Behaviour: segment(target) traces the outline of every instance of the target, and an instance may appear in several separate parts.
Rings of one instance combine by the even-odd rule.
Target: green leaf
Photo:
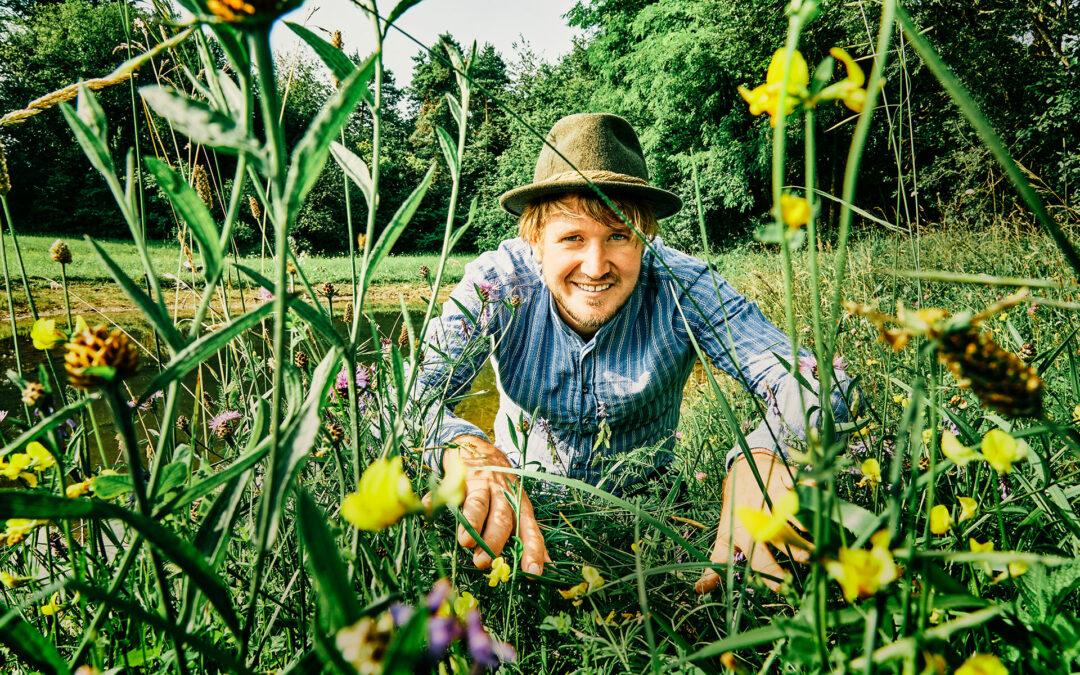
[[[101,142],[107,146],[107,121],[104,111],[96,97],[87,87],[80,85],[77,100],[76,111],[79,118],[84,122],[86,126]]]
[[[205,268],[205,278],[215,279],[222,266],[222,252],[219,246],[219,234],[211,213],[192,187],[175,171],[163,161],[152,157],[146,157],[144,161],[156,179],[159,186],[166,194],[183,219],[188,225],[193,235],[198,242]]]
[[[320,608],[319,617],[331,634],[357,621],[361,615],[361,608],[357,600],[356,593],[350,584],[346,567],[341,559],[336,542],[327,525],[327,516],[301,486],[297,491],[298,531],[306,552],[305,561],[311,576]]]
[[[369,208],[373,208],[374,197],[372,179],[367,165],[364,160],[339,143],[333,142],[331,146],[331,153],[341,169],[359,188],[364,196]]]
[[[264,431],[260,437],[260,443],[237,459],[225,469],[215,473],[191,486],[170,500],[155,511],[155,517],[161,518],[195,501],[235,478],[242,475],[265,457],[269,450],[269,438]],[[107,477],[102,475],[95,480]]]
[[[215,110],[206,104],[195,100],[158,85],[150,85],[140,88],[140,94],[149,106],[195,143],[233,153],[245,152],[257,160],[260,152],[259,148],[240,125],[230,116]]]
[[[384,675],[409,675],[419,671],[419,659],[425,655],[426,629],[428,617],[428,609],[419,606],[413,613],[409,620],[395,632],[387,649],[382,666]]]
[[[450,169],[452,178],[456,181],[458,179],[460,171],[460,165],[457,153],[457,146],[447,131],[442,126],[437,126],[436,130],[440,146],[446,161]]]
[[[94,168],[108,180],[116,181],[115,168],[113,160],[105,143],[85,121],[66,103],[60,103],[60,109],[65,119],[75,136],[77,141]]]
[[[337,365],[341,355],[340,350],[330,349],[316,368],[312,376],[308,395],[303,406],[290,426],[280,445],[271,456],[271,464],[260,500],[268,500],[266,507],[260,506],[264,519],[260,526],[260,539],[266,547],[272,545],[275,539],[286,492],[302,460],[309,454],[321,431],[321,410],[327,398],[327,393],[333,378],[337,372]]]
[[[93,478],[93,492],[95,497],[105,500],[110,500],[132,491],[133,487],[131,476],[127,474],[122,474],[110,475],[106,474],[97,476]]]
[[[223,347],[231,342],[233,338],[252,327],[272,313],[275,303],[266,303],[239,317],[226,326],[214,332],[205,335],[177,352],[163,370],[159,372],[147,387],[140,400],[140,405],[146,402],[151,395],[163,388],[173,381],[185,375]]]
[[[120,267],[95,240],[87,236],[86,240],[93,248],[111,275],[128,297],[144,314],[169,347],[171,352],[175,352],[183,347],[185,342],[183,338],[176,330],[171,320],[160,304],[156,303]]]
[[[345,340],[338,332],[327,315],[322,311],[321,307],[314,307],[306,302],[297,299],[292,302],[291,308],[305,321],[310,324],[320,336],[329,340],[336,346],[343,350],[346,346]],[[274,283],[249,267],[238,264],[234,266],[241,271],[258,285],[272,292],[275,287]]]
[[[60,656],[52,642],[45,638],[40,632],[24,619],[18,609],[10,609],[0,602],[0,612],[4,612],[0,619],[0,641],[33,668],[52,673],[67,674],[71,672],[65,660]]]
[[[357,66],[342,50],[335,47],[320,36],[303,26],[292,22],[285,22],[287,26],[310,46],[339,81],[344,81],[356,70]]]
[[[340,87],[321,109],[294,150],[286,180],[285,192],[289,213],[295,215],[306,197],[317,181],[327,159],[330,144],[347,121],[357,105],[368,93],[368,82],[373,73],[374,57],[370,57],[367,61],[341,82]]]
[[[372,250],[368,266],[368,272],[365,278],[365,284],[369,284],[382,258],[386,256],[403,232],[418,208],[430,185],[434,176],[435,165],[432,165],[429,169],[420,183],[402,204],[394,215],[390,223],[386,226]]]
[[[463,123],[463,114],[459,101],[451,94],[446,92],[445,96],[450,112],[458,125],[459,129]]]
[[[393,25],[405,12],[418,4],[422,0],[402,0],[396,4],[387,17],[384,31],[388,32],[389,26]]]
[[[58,520],[81,519],[92,519],[121,520],[138,532],[157,548],[172,562],[177,565],[208,598],[222,616],[226,624],[236,635],[240,634],[239,624],[235,615],[227,587],[210,568],[205,560],[193,546],[150,518],[104,501],[82,498],[70,499],[33,491],[10,490],[0,492],[0,512],[18,517]]]

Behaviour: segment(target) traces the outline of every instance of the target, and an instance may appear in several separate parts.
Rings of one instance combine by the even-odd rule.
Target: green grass
[[[32,277],[60,281],[60,266],[49,258],[48,249],[57,237],[50,235],[19,234],[18,239],[28,274]],[[426,265],[434,272],[438,259],[438,254],[390,255],[380,266],[372,283],[397,283],[418,281],[420,267]],[[72,251],[73,259],[67,270],[69,280],[77,283],[111,281],[111,278],[83,237],[63,237]],[[303,267],[312,283],[347,283],[352,279],[347,251],[340,256],[302,256]],[[174,242],[150,241],[147,248],[156,270],[161,274],[176,274],[183,269],[179,245]],[[126,240],[97,240],[111,257],[133,278],[141,276],[141,263],[134,243]],[[475,256],[471,254],[455,254],[448,258],[444,280],[455,283],[461,278],[464,265]],[[272,270],[272,261],[268,258],[264,260],[257,253],[243,256],[238,262],[258,270]],[[5,236],[13,274],[18,275],[10,236]],[[180,276],[187,280],[189,272],[184,269]]]

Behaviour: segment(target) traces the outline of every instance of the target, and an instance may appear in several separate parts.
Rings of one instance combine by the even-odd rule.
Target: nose
[[[593,242],[583,251],[579,269],[582,274],[595,280],[606,276],[610,267],[606,251],[603,243],[597,242]]]

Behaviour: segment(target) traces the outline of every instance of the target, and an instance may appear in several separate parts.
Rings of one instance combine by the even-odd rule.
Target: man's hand
[[[779,583],[771,577],[782,578],[787,572],[776,560],[765,544],[756,543],[737,517],[733,517],[736,508],[742,506],[768,510],[762,491],[745,456],[740,455],[733,463],[725,481],[719,525],[709,560],[718,563],[730,563],[729,552],[743,554],[748,560],[751,568],[760,574],[766,585],[775,591],[779,590]],[[763,449],[754,449],[752,456],[766,491],[773,502],[792,488],[792,481],[783,459],[771,452]],[[695,585],[695,590],[699,593],[711,592],[720,581],[720,576],[712,569],[705,571]],[[793,548],[784,550],[797,562],[805,563],[810,555],[804,549]]]
[[[477,468],[485,466],[512,466],[505,454],[486,440],[472,436],[462,436],[454,439],[457,449],[448,449],[447,453],[459,453],[467,468],[466,495],[461,512],[497,556],[501,554],[519,519],[506,495],[519,495],[517,480],[513,475]],[[520,493],[520,535],[523,545],[521,568],[528,574],[542,575],[544,562],[550,562],[544,541],[534,514],[532,504],[522,489]],[[458,542],[464,547],[473,549],[473,562],[480,570],[489,568],[493,559],[474,539],[462,525],[458,527]]]

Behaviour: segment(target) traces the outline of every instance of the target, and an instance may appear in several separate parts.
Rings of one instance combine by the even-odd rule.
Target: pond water
[[[156,352],[151,327],[140,312],[110,313],[109,319],[125,331],[141,348],[139,372],[125,382],[132,399],[140,397],[157,372],[149,355]],[[460,402],[456,409],[458,414],[467,418],[491,434],[499,402],[494,373],[490,363],[486,363],[473,384],[471,395]],[[38,367],[51,357],[53,366],[62,377],[63,351],[59,348],[44,352],[33,347],[29,334],[33,321],[27,318],[17,323],[19,351],[23,376],[35,380]],[[99,425],[107,463],[118,462],[119,450],[109,412],[103,401],[93,405],[93,412]],[[5,376],[0,384],[0,411],[6,410],[13,419],[23,417],[21,393]],[[0,373],[16,370],[16,361],[10,334],[10,324],[5,320],[0,328]],[[400,311],[371,313],[381,334],[390,337],[397,336],[401,323]],[[197,369],[185,377],[179,410],[190,417],[198,381]],[[157,424],[155,415],[161,412],[161,402],[140,415],[136,423],[140,435],[151,431]],[[212,399],[217,393],[217,383],[207,376],[209,369],[204,369],[203,389]],[[343,332],[349,329],[337,318],[334,323]],[[206,413],[212,416],[222,411],[211,409]]]

